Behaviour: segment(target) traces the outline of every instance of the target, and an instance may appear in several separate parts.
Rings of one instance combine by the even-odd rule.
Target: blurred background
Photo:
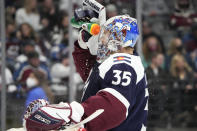
[[[149,104],[148,131],[197,131],[197,0],[96,0],[106,7],[107,14],[107,18],[123,14],[128,14],[133,17],[140,19],[141,33],[141,37],[139,45],[137,49],[141,55],[143,64],[146,70],[150,97]],[[73,66],[73,62],[69,57],[70,50],[69,46],[69,0],[5,0],[5,21],[6,25],[5,29],[6,39],[6,67],[5,71],[6,77],[6,106],[6,128],[17,127],[21,127],[23,114],[28,104],[33,100],[40,98],[46,99],[53,103],[58,103],[62,101],[69,101],[69,90],[74,87],[70,87],[69,80],[76,87],[71,97],[79,102],[83,88],[83,82],[77,72],[72,72],[72,81],[70,75],[70,71]],[[82,6],[82,0],[72,0],[72,6],[73,10]],[[72,29],[72,39],[77,40],[78,34],[78,30]],[[0,71],[0,92],[2,83],[2,74]],[[2,63],[0,56],[0,68]]]

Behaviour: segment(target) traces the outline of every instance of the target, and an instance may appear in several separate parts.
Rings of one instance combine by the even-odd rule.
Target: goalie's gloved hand
[[[88,49],[87,44],[86,44],[90,38],[91,37],[93,36],[88,32],[82,29],[81,29],[79,33],[78,40],[79,46],[83,49]]]
[[[90,53],[93,55],[97,55],[98,43],[98,39],[99,35],[94,35],[94,36],[92,35],[88,32],[82,29],[79,33],[78,40],[79,46],[83,49],[89,49]]]
[[[26,127],[27,131],[41,131],[56,130],[64,128],[64,126],[68,125],[72,123],[76,123],[80,122],[81,118],[82,117],[84,113],[84,109],[80,103],[76,102],[75,101],[69,104],[67,103],[63,103],[51,105],[45,103],[43,104],[36,104],[41,102],[38,100],[35,102],[31,103],[28,107],[26,112],[24,116],[24,127]]]

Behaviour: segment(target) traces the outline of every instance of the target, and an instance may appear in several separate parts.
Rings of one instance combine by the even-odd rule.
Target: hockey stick
[[[78,128],[82,125],[83,125],[92,120],[98,116],[105,111],[103,110],[105,109],[99,109],[97,110],[88,117],[82,121],[80,123],[69,126],[65,129],[61,131],[76,131],[74,130]]]
[[[9,131],[24,131],[26,130],[22,127],[23,128],[13,128],[6,130]]]

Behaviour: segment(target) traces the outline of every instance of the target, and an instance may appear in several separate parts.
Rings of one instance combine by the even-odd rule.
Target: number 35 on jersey
[[[127,71],[113,70],[113,72],[114,76],[112,77],[114,77],[112,81],[113,86],[114,85],[118,85],[127,86],[131,83],[131,78],[132,74],[131,73]]]

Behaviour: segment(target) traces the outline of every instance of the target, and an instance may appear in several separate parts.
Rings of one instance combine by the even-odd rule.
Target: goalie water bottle
[[[81,26],[84,30],[88,31],[91,35],[97,35],[100,31],[100,26],[98,24],[94,23],[89,23],[81,21],[76,21],[74,17],[71,19],[71,25],[76,28],[81,28]]]

